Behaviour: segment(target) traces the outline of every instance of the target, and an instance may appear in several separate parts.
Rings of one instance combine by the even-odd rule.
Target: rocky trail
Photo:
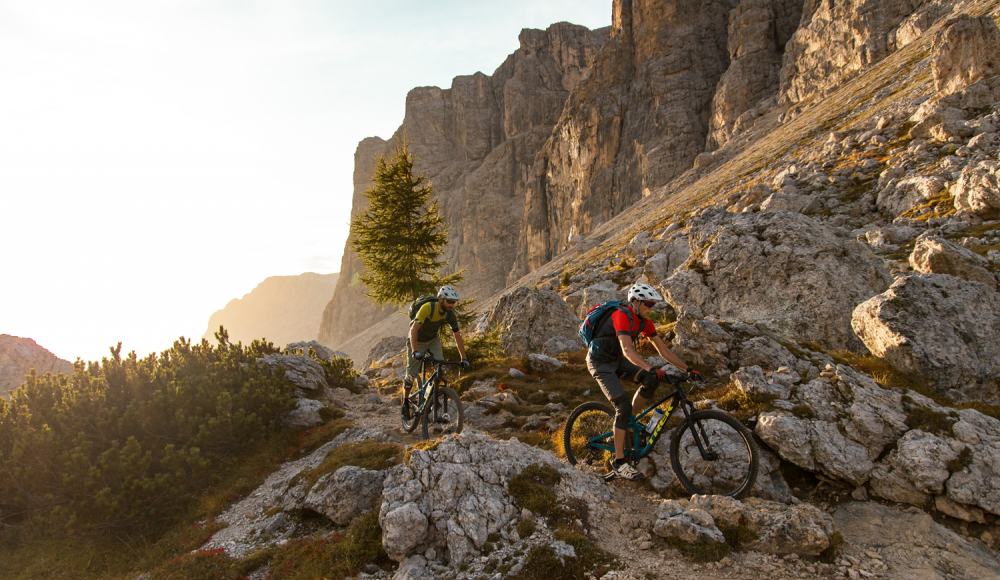
[[[398,396],[404,339],[389,311],[338,314],[361,299],[347,282],[361,266],[349,255],[320,335],[349,352],[362,376],[353,390],[330,389],[317,362],[290,353],[266,362],[297,371],[303,395],[292,424],[320,426],[323,405],[340,409],[351,428],[275,473],[263,487],[221,517],[230,524],[208,544],[238,556],[296,538],[329,536],[377,509],[384,551],[396,566],[367,567],[357,577],[471,579],[586,577],[619,578],[812,578],[975,579],[1000,577],[1000,358],[996,338],[1000,333],[1000,34],[997,1],[847,2],[797,7],[780,2],[713,3],[704,28],[683,28],[649,3],[618,2],[610,39],[568,25],[524,34],[521,49],[492,77],[463,77],[450,92],[420,89],[408,103],[407,117],[435,165],[449,214],[468,236],[498,204],[487,194],[480,206],[461,201],[488,183],[499,200],[509,188],[517,200],[495,227],[521,232],[516,244],[501,247],[492,229],[474,243],[456,238],[458,264],[491,276],[477,290],[496,293],[479,302],[468,337],[496,333],[508,359],[456,385],[467,407],[465,431],[426,441],[400,430]],[[750,496],[742,500],[682,494],[662,444],[637,466],[647,477],[642,483],[607,482],[560,459],[556,439],[572,407],[601,396],[590,387],[575,331],[582,315],[595,303],[618,298],[637,280],[653,285],[667,299],[652,317],[673,351],[710,378],[696,404],[730,412],[751,427],[761,449],[760,474]],[[543,116],[548,120],[514,167],[531,176],[510,184],[497,177],[510,159],[507,145],[458,156],[433,129],[438,99],[456,106],[475,93],[468,84],[515,83],[540,65],[568,89]],[[699,89],[655,87],[672,50],[655,44],[662,36],[711,46],[702,54],[679,59],[702,65]],[[651,106],[650,89],[665,103],[701,101],[712,115],[708,127],[677,127],[680,109]],[[351,338],[359,316],[376,325]],[[548,51],[552,42],[567,47],[551,64]],[[438,153],[466,164],[449,168]],[[649,357],[650,365],[670,369],[662,358]],[[717,50],[728,35],[729,60]],[[608,118],[623,133],[608,136]],[[706,150],[684,144],[707,138]],[[632,97],[638,116],[626,118]]]
[[[614,558],[614,562],[596,569],[593,577],[631,579],[664,578],[861,578],[986,578],[1000,573],[996,552],[970,533],[967,524],[939,515],[940,524],[923,509],[855,499],[850,487],[826,478],[784,484],[791,492],[783,503],[760,499],[738,501],[697,496],[687,500],[674,489],[663,488],[670,501],[648,481],[606,483],[590,470],[572,467],[548,452],[507,438],[532,432],[497,426],[496,419],[477,411],[493,404],[483,384],[467,390],[467,422],[462,435],[424,442],[418,433],[406,434],[400,426],[398,395],[387,393],[399,383],[389,375],[373,380],[360,378],[358,395],[341,388],[325,388],[319,401],[343,411],[343,419],[356,425],[306,456],[283,465],[266,483],[218,518],[228,524],[203,549],[221,548],[235,558],[298,539],[330,537],[366,510],[379,509],[385,550],[400,564],[395,570],[370,566],[356,578],[408,579],[429,578],[504,578],[520,574],[538,548],[545,548],[568,561],[584,557],[565,541],[569,529]],[[336,448],[366,442],[388,443],[408,448],[408,463],[377,472],[348,466],[322,477],[307,491],[303,475],[317,468]],[[573,507],[570,517],[528,511],[508,483],[533,465],[550,466],[561,481],[552,487],[559,504]],[[690,549],[729,522],[753,529],[752,538],[705,563]],[[376,360],[374,375],[401,368],[399,355]],[[829,545],[835,530],[845,542],[833,557],[820,555]],[[251,577],[267,578],[267,565]],[[525,533],[525,519],[533,522]]]

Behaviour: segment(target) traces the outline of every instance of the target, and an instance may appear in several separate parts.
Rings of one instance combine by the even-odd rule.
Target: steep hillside
[[[71,374],[75,371],[70,362],[60,359],[30,338],[23,338],[4,334],[0,334],[0,397],[5,396],[24,382],[24,377],[34,368],[39,376],[43,375],[47,372]]]
[[[318,335],[319,323],[323,310],[333,294],[339,277],[338,273],[322,275],[309,272],[296,276],[276,276],[267,278],[242,298],[231,300],[224,308],[211,315],[204,338],[214,343],[214,333],[218,331],[220,325],[227,329],[231,342],[242,341],[245,345],[256,339],[265,338],[280,347],[292,342],[315,340]]]

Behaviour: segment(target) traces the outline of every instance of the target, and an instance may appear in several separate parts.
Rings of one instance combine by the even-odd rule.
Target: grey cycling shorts
[[[593,361],[592,355],[588,353],[586,361],[588,369],[600,386],[606,397],[610,400],[625,394],[624,386],[621,381],[621,377],[628,376],[632,377],[642,369],[624,357],[608,362]]]

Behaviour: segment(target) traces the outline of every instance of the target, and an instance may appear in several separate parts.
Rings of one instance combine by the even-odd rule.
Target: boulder
[[[606,280],[590,286],[584,289],[581,301],[576,311],[578,317],[582,319],[591,308],[596,305],[611,300],[622,300],[626,297],[619,290],[617,284],[610,280]]]
[[[897,442],[896,446],[871,474],[870,485],[873,492],[883,498],[902,503],[922,504],[930,500],[933,496],[944,492],[944,485],[950,475],[947,465],[958,458],[958,452],[950,446],[945,439],[918,429],[907,431]]]
[[[674,329],[674,338],[672,342],[672,351],[690,365],[695,366],[714,368],[726,368],[729,363],[729,352],[735,341],[734,337],[729,333],[716,321],[705,319],[696,319],[689,317],[682,317],[676,323]]]
[[[324,346],[316,341],[302,341],[287,344],[283,352],[286,354],[294,354],[307,355],[310,348],[321,358],[325,360],[330,361],[337,356],[344,358],[343,353],[338,353]]]
[[[326,474],[318,479],[303,501],[305,507],[325,516],[338,525],[345,526],[362,514],[380,505],[382,497],[383,482],[386,476],[386,471],[371,471],[355,466],[344,466],[330,474]]]
[[[542,372],[544,373],[553,372],[563,367],[564,363],[554,358],[541,354],[534,353],[529,355],[529,367],[536,372]]]
[[[1000,30],[989,15],[975,17],[967,14],[963,14],[947,21],[935,36],[933,40],[931,55],[931,67],[937,91],[942,95],[948,95],[982,79],[1000,74],[1000,55],[996,49],[1000,44]]]
[[[676,269],[682,266],[688,259],[690,255],[690,249],[686,238],[680,238],[670,242],[656,254],[646,261],[643,272],[651,284],[660,284],[672,275]]]
[[[285,377],[298,387],[310,391],[327,389],[328,385],[323,368],[316,360],[304,355],[267,355],[256,360],[260,364],[266,364],[273,370],[278,367],[285,369]]]
[[[545,354],[553,356],[566,352],[573,352],[583,348],[583,344],[579,339],[575,340],[570,339],[564,336],[555,336],[546,341],[542,349]]]
[[[962,396],[997,400],[1000,382],[1000,344],[995,340],[1000,334],[1000,294],[987,285],[941,274],[907,274],[897,279],[889,290],[859,305],[854,311],[852,325],[857,334],[874,355],[884,359],[916,381],[927,384],[942,395],[954,389]]]
[[[806,214],[816,211],[822,207],[822,202],[818,197],[814,196],[783,192],[779,191],[774,193],[762,202],[760,208],[761,212],[787,211]]]
[[[961,109],[948,106],[939,102],[927,101],[919,107],[908,120],[914,125],[910,128],[909,135],[912,139],[927,139],[931,137],[931,130],[935,127],[949,121],[960,121],[965,119],[965,114]]]
[[[914,249],[909,258],[909,262],[914,271],[923,273],[946,274],[958,277],[968,281],[981,282],[995,288],[997,281],[996,277],[986,269],[989,265],[989,260],[969,250],[940,237],[925,234],[917,240]]]
[[[986,159],[975,163],[971,163],[964,168],[952,189],[956,209],[960,211],[966,211],[985,219],[995,219],[1000,217],[1000,167],[996,160]]]
[[[391,468],[385,481],[379,521],[383,531],[383,546],[390,557],[398,562],[412,554],[426,554],[430,550],[440,553],[444,550],[452,568],[478,557],[490,534],[499,534],[509,538],[521,510],[506,489],[507,481],[534,463],[557,469],[562,479],[553,489],[560,501],[576,500],[586,503],[592,517],[600,516],[611,498],[610,488],[598,478],[561,462],[550,453],[521,443],[514,439],[507,441],[494,440],[488,435],[467,429],[458,435],[442,439],[429,449],[413,449],[408,463]]]
[[[833,518],[815,507],[807,504],[790,505],[754,498],[741,501],[725,496],[704,496],[696,495],[687,500],[666,500],[657,507],[654,533],[663,537],[677,537],[688,542],[707,541],[720,543],[726,540],[718,528],[734,529],[744,525],[756,535],[756,539],[744,547],[760,552],[781,555],[791,554],[817,556],[826,549],[835,530]]]
[[[489,329],[498,324],[501,329],[503,347],[508,355],[512,357],[526,356],[543,350],[545,344],[555,337],[561,337],[569,341],[578,341],[579,319],[560,296],[551,290],[534,290],[523,287],[516,287],[502,294],[485,319],[484,326]]]
[[[762,370],[773,371],[785,366],[794,368],[798,359],[786,348],[770,337],[760,336],[741,342],[738,346],[737,362],[741,366],[759,366]]]
[[[408,344],[408,337],[393,336],[383,338],[374,345],[368,354],[361,368],[366,369],[370,368],[373,364],[380,364],[389,358],[403,354]]]
[[[752,395],[761,394],[775,395],[781,398],[787,398],[788,394],[788,387],[782,383],[770,380],[765,376],[760,366],[742,367],[730,376],[731,383],[742,392]]]
[[[838,231],[802,214],[781,211],[768,213],[736,214],[724,212],[691,227],[688,236],[691,247],[696,248],[687,264],[662,284],[666,298],[681,317],[705,318],[711,314],[719,318],[752,321],[790,338],[817,342],[829,349],[848,349],[864,353],[865,348],[850,327],[850,313],[857,304],[888,288],[892,279],[884,264],[861,242],[841,237]]]
[[[896,441],[907,429],[901,394],[883,389],[871,379],[854,371],[846,366],[840,365],[825,375],[791,390],[786,411],[775,404],[777,410],[761,413],[755,431],[758,436],[784,459],[807,470],[820,472],[829,477],[861,485],[867,481],[884,449]]]
[[[890,180],[885,187],[876,194],[876,205],[879,210],[896,216],[922,204],[939,193],[944,189],[944,179],[938,176],[927,176],[916,175],[897,180]]]
[[[993,550],[979,542],[965,538],[936,522],[930,515],[916,508],[904,510],[871,502],[861,502],[841,505],[833,515],[834,524],[849,546],[865,546],[877,553],[892,572],[892,578],[934,579],[948,577],[969,578],[995,578],[1000,576],[1000,561]]]
[[[662,502],[657,508],[653,532],[660,537],[675,538],[690,543],[725,543],[726,539],[716,525],[712,516],[702,510],[683,506],[680,501],[672,500]]]
[[[320,410],[326,406],[319,401],[308,399],[300,398],[296,400],[296,407],[287,413],[282,419],[282,424],[288,427],[297,428],[309,428],[324,424],[324,421],[320,414]]]

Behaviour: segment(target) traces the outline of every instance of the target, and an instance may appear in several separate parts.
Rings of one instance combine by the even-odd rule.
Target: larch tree
[[[414,155],[410,153],[405,137],[396,139],[396,145],[391,156],[379,156],[371,179],[373,184],[365,193],[369,203],[367,209],[351,221],[351,245],[364,264],[366,272],[358,278],[367,288],[365,295],[377,304],[402,306],[441,285],[459,283],[463,278],[461,271],[443,277],[439,272],[448,263],[442,259],[447,242],[448,227],[440,213],[438,201],[434,197],[433,185],[426,183],[426,175],[414,175]]]

